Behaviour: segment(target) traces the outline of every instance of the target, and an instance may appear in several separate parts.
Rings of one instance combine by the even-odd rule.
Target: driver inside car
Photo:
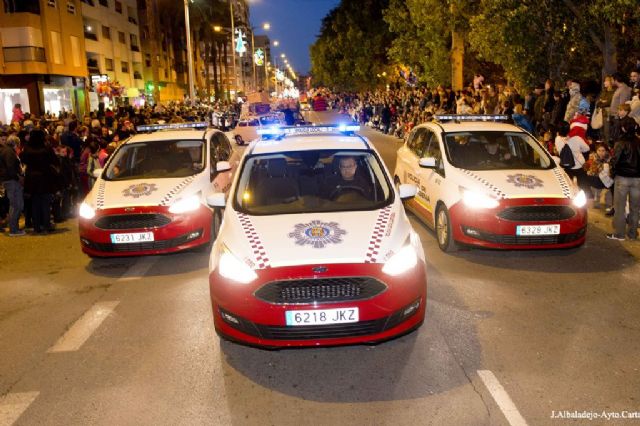
[[[338,166],[339,172],[326,178],[323,187],[322,193],[325,198],[332,199],[336,199],[341,195],[349,192],[358,194],[367,199],[372,199],[372,188],[370,184],[362,174],[358,173],[358,165],[355,156],[339,157]]]
[[[485,152],[482,153],[479,163],[499,163],[511,160],[511,154],[508,152],[503,153],[500,149],[500,146],[497,140],[492,139],[484,143]]]

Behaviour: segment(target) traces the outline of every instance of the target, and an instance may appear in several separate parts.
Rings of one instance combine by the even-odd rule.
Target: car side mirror
[[[424,157],[426,158],[421,158],[419,161],[419,166],[425,168],[436,168],[436,159],[433,157]]]
[[[406,199],[411,198],[416,196],[417,192],[418,189],[416,185],[412,184],[401,184],[399,187],[399,197],[402,199]]]
[[[229,161],[218,161],[216,164],[216,172],[223,172],[231,170],[231,165]]]
[[[206,201],[208,205],[209,206],[213,208],[220,207],[225,207],[226,203],[226,198],[224,193],[220,192],[216,192],[216,193],[211,194],[206,197]]]
[[[97,179],[98,178],[100,177],[104,169],[94,169],[92,173],[92,176]]]

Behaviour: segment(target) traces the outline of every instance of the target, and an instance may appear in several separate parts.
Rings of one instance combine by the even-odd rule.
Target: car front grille
[[[126,215],[110,215],[101,217],[95,222],[95,226],[100,229],[111,230],[140,229],[145,228],[156,228],[164,226],[171,222],[171,218],[161,214],[130,214]]]
[[[291,280],[276,281],[268,283],[255,292],[256,297],[269,303],[281,304],[298,303],[318,303],[369,299],[385,291],[386,285],[376,279],[368,277],[346,277],[342,278],[326,278]]]
[[[372,320],[341,324],[301,326],[279,326],[258,324],[230,313],[222,309],[219,309],[225,322],[232,327],[246,334],[261,338],[275,340],[307,340],[354,337],[377,334],[395,327],[412,316],[419,311],[420,299],[417,300],[386,317]],[[414,309],[406,310],[414,304]],[[228,319],[233,317],[233,321]]]
[[[508,235],[487,233],[473,228],[463,227],[464,233],[472,238],[497,244],[512,245],[549,245],[570,243],[579,239],[585,236],[586,228],[583,228],[579,231],[575,233],[554,235],[519,236],[515,235]]]
[[[497,214],[497,216],[505,220],[521,222],[532,222],[555,221],[566,220],[575,216],[576,212],[572,207],[564,205],[549,205],[545,206],[522,206],[508,207]]]
[[[100,243],[88,240],[84,238],[81,239],[82,243],[87,247],[94,250],[107,253],[117,253],[136,252],[162,250],[173,248],[179,246],[195,239],[200,238],[203,234],[203,229],[199,229],[172,239],[160,240],[150,242],[118,244],[106,243]]]

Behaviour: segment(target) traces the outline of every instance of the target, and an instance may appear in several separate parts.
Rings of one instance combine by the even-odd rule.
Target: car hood
[[[254,269],[305,264],[383,262],[402,246],[408,237],[410,229],[409,221],[399,219],[398,202],[379,210],[350,212],[294,214],[265,216],[252,216],[231,211],[226,214],[221,234],[223,242],[229,250]]]
[[[181,198],[188,190],[189,184],[194,181],[195,175],[184,178],[142,179],[138,180],[106,181],[102,179],[98,180],[86,198],[87,202],[97,209],[117,208],[135,206],[166,206],[170,205],[177,199]]]
[[[466,182],[467,189],[476,189],[481,190],[500,199],[533,197],[540,198],[572,198],[578,190],[567,175],[559,166],[553,169],[543,170],[515,169],[482,171],[460,170],[464,178],[459,181]]]

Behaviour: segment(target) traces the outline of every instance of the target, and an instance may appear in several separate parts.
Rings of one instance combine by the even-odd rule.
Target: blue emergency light
[[[446,115],[435,115],[434,119],[440,122],[451,121],[461,122],[464,121],[474,121],[491,122],[507,121],[511,118],[507,115],[481,115],[477,114],[473,115],[461,115],[450,114]]]
[[[194,129],[198,129],[207,128],[210,124],[207,122],[189,122],[185,123],[171,123],[155,124],[135,126],[138,132],[152,132],[162,130],[171,130]]]
[[[333,133],[337,132],[342,133],[352,133],[360,130],[360,126],[358,125],[334,124],[336,125],[322,125],[300,126],[274,126],[258,129],[257,134],[265,136],[300,135],[322,133]]]

